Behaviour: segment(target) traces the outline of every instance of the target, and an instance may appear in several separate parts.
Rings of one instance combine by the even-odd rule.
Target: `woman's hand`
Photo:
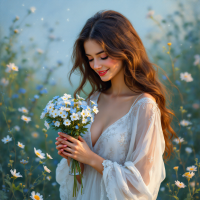
[[[78,138],[78,140],[64,133],[59,132],[60,137],[56,138],[57,140],[56,145],[57,143],[57,147],[56,148],[60,151],[57,153],[64,157],[65,156],[68,160],[68,158],[72,158],[80,162],[80,163],[89,164],[91,160],[90,160],[92,156],[91,156],[93,152],[91,150],[85,141],[80,135]]]

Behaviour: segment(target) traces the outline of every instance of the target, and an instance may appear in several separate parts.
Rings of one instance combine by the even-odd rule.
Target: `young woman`
[[[76,70],[80,70],[82,76],[82,80],[80,85],[74,94],[74,99],[88,80],[91,84],[92,90],[87,99],[88,106],[91,100],[97,102],[99,111],[95,116],[93,122],[88,125],[88,132],[77,140],[63,133],[60,133],[56,143],[59,155],[63,157],[56,170],[56,179],[60,186],[60,196],[61,200],[73,199],[82,200],[140,200],[156,200],[161,182],[165,179],[166,176],[164,163],[170,156],[173,151],[172,137],[178,137],[171,127],[170,123],[174,114],[171,110],[166,108],[166,89],[160,82],[152,63],[150,63],[147,54],[140,38],[128,19],[118,12],[110,10],[97,12],[93,17],[88,19],[79,36],[75,43],[72,57],[74,64],[69,76]],[[83,195],[80,188],[76,197],[72,197],[73,191],[73,176],[69,176],[69,163],[70,157],[80,162],[83,175]]]

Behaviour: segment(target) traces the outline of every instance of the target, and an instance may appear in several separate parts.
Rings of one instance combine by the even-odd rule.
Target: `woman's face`
[[[123,73],[122,66],[122,61],[120,60],[110,58],[99,44],[94,40],[88,40],[84,42],[84,47],[87,58],[91,68],[99,75],[102,81],[108,81],[110,80],[119,73]],[[100,73],[101,71],[105,73]],[[106,73],[104,72],[107,71]]]

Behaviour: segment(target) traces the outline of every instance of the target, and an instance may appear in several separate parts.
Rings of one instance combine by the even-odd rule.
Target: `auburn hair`
[[[171,94],[158,79],[158,71],[152,66],[160,67],[155,64],[150,62],[143,44],[139,36],[129,20],[119,12],[111,10],[103,10],[98,12],[93,16],[87,20],[74,44],[73,48],[72,57],[71,57],[73,65],[69,75],[69,82],[72,84],[70,79],[73,72],[77,69],[81,74],[81,80],[80,84],[73,94],[74,98],[82,91],[86,94],[83,88],[88,80],[93,90],[88,95],[88,100],[95,91],[104,91],[111,87],[111,81],[103,82],[95,71],[90,67],[89,62],[84,49],[84,42],[90,39],[96,41],[106,52],[109,57],[116,59],[121,59],[123,62],[124,80],[126,85],[133,91],[137,93],[138,90],[148,93],[154,97],[158,105],[161,112],[161,121],[165,142],[165,147],[164,158],[165,162],[170,159],[171,154],[174,150],[172,140],[174,137],[179,138],[171,126],[172,119],[175,115],[173,111],[166,107],[170,102]],[[170,81],[165,72],[164,72],[169,81]]]

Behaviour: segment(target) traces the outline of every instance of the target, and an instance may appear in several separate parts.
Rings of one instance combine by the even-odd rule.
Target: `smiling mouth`
[[[104,71],[98,72],[96,72],[100,75],[102,75],[106,74],[109,69]]]

